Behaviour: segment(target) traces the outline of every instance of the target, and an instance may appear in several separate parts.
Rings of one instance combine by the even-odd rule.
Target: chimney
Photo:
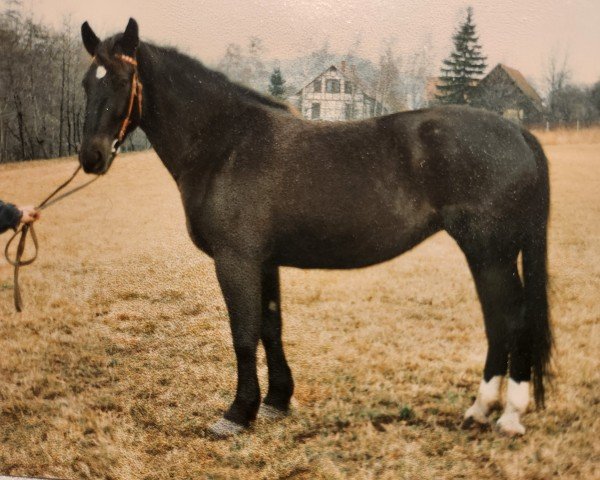
[[[345,73],[346,69],[346,62],[347,61],[343,60],[341,62],[341,69],[342,73]]]

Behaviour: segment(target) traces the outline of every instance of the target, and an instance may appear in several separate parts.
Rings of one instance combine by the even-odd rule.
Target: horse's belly
[[[415,221],[407,222],[388,222],[384,221],[370,222],[355,229],[334,228],[308,229],[298,230],[296,235],[278,244],[277,250],[274,255],[276,262],[282,265],[303,268],[345,269],[365,267],[391,259],[409,250],[440,229],[436,215],[432,212]]]

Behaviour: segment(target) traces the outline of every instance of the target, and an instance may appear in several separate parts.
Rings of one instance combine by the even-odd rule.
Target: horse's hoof
[[[215,438],[220,439],[226,438],[237,435],[246,429],[241,425],[222,417],[218,421],[214,423],[208,428],[208,432]]]
[[[284,411],[270,405],[263,403],[261,403],[258,413],[258,417],[266,420],[273,421],[279,420],[286,417],[289,413],[288,411]]]
[[[474,429],[478,429],[484,431],[489,429],[490,425],[489,421],[482,421],[473,417],[474,416],[470,416],[464,418],[460,428],[467,430]]]
[[[467,429],[471,428],[474,426],[487,427],[489,424],[489,420],[487,416],[479,406],[477,403],[476,403],[466,411],[463,419],[462,428]]]
[[[521,436],[525,434],[525,428],[520,422],[519,415],[516,413],[511,413],[507,414],[505,413],[498,419],[497,423],[497,427],[500,432],[508,436],[512,437]]]

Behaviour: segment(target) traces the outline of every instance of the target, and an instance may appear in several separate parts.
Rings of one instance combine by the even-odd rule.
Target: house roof
[[[498,69],[510,78],[520,91],[535,104],[538,108],[542,109],[542,100],[536,91],[525,78],[521,72],[515,69],[499,63],[483,79],[479,81],[479,84],[485,84],[489,76]],[[439,77],[430,77],[427,81],[425,88],[426,96],[428,100],[434,99],[437,92],[437,86],[439,82]]]
[[[500,69],[506,73],[520,90],[531,100],[539,107],[543,106],[542,105],[542,99],[521,73],[517,70],[507,66],[503,64],[499,64],[485,77],[487,78],[495,69]]]
[[[365,85],[363,81],[358,77],[353,67],[348,68],[344,69],[335,65],[331,65],[316,76],[309,82],[304,85],[295,95],[300,95],[305,88],[312,83],[318,78],[328,71],[333,69],[337,71],[343,76],[345,80],[348,80],[353,83],[354,86],[359,88],[365,95],[374,99],[375,97],[368,89]]]

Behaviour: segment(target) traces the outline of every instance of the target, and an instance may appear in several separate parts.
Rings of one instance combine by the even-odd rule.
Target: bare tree
[[[385,47],[384,52],[380,57],[377,75],[373,90],[375,95],[375,115],[382,115],[384,106],[386,106],[392,111],[398,111],[405,108],[405,102],[401,92],[400,73],[401,57],[395,55],[393,48],[394,39],[384,41]]]
[[[564,114],[564,95],[562,95],[571,78],[571,72],[568,63],[568,54],[566,51],[561,54],[556,47],[550,54],[546,63],[545,68],[546,101],[551,120],[559,122],[565,121]]]
[[[253,36],[248,39],[247,49],[243,49],[240,45],[233,43],[228,44],[225,53],[218,63],[216,68],[224,73],[233,81],[261,91],[267,91],[269,76],[269,72],[263,59],[265,53],[265,49],[262,41],[259,37]]]
[[[426,90],[428,82],[432,75],[433,69],[433,62],[430,42],[428,38],[417,51],[404,55],[400,70],[401,95],[405,99],[406,107],[410,109],[417,109],[427,106]]]

